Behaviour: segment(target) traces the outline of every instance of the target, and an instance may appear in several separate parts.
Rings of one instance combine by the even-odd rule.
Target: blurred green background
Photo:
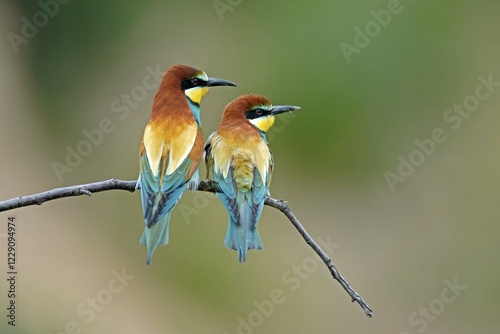
[[[250,252],[247,263],[238,265],[236,253],[223,247],[227,215],[217,198],[208,194],[186,193],[172,216],[170,245],[157,249],[151,267],[145,266],[145,249],[138,243],[143,227],[139,194],[113,190],[88,197],[68,198],[0,214],[0,278],[6,274],[6,217],[16,215],[18,234],[18,315],[16,328],[6,325],[6,280],[0,279],[0,332],[5,333],[489,333],[499,332],[500,170],[499,145],[500,89],[496,87],[455,130],[443,118],[447,110],[476,94],[480,76],[500,82],[499,1],[350,1],[127,1],[0,1],[0,156],[0,200],[60,187],[114,178],[132,180],[138,176],[138,147],[157,85],[152,89],[141,88],[150,71],[181,63],[201,68],[210,75],[238,82],[238,88],[213,88],[203,100],[202,114],[205,136],[216,129],[224,105],[241,93],[260,93],[276,104],[300,104],[302,111],[280,118],[269,138],[276,164],[271,191],[274,198],[285,198],[312,236],[339,244],[330,255],[342,274],[375,311],[371,320],[352,302],[285,217],[267,206],[259,224],[265,247],[261,252]],[[447,138],[403,181],[389,187],[385,172],[398,173],[399,157],[417,156],[415,140],[428,140],[436,127],[444,130]],[[67,147],[75,149],[86,139],[82,131],[96,130],[103,119],[109,119],[113,129],[69,172],[57,177],[52,163],[66,164]],[[112,277],[123,270],[134,278],[120,286]],[[273,290],[282,291],[281,303],[268,306]],[[357,46],[358,50],[346,58],[340,44]],[[117,105],[124,108],[126,95],[135,96],[125,112],[115,113]],[[463,290],[448,291],[446,282],[458,282]],[[372,36],[357,36],[356,27]],[[292,272],[299,265],[302,275]]]

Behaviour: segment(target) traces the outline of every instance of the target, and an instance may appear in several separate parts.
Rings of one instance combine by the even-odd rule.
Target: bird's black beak
[[[284,105],[279,105],[277,106],[273,106],[271,111],[270,114],[273,115],[277,115],[281,113],[295,111],[293,110],[298,110],[302,109],[298,106]]]
[[[223,79],[215,78],[209,78],[209,79],[206,85],[207,87],[218,86],[238,86],[234,83]]]

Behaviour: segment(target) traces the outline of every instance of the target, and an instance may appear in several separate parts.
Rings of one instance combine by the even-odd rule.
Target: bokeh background
[[[181,62],[203,69],[210,75],[238,82],[238,88],[213,88],[204,99],[201,112],[205,135],[216,129],[224,105],[241,93],[261,93],[277,104],[300,104],[302,111],[280,118],[269,138],[276,164],[271,191],[274,198],[285,198],[312,236],[336,243],[331,257],[349,283],[363,296],[375,312],[371,320],[349,298],[282,213],[266,206],[259,227],[266,248],[250,254],[246,264],[238,264],[236,253],[223,247],[227,214],[215,196],[187,192],[172,216],[170,244],[157,250],[151,266],[145,266],[145,249],[138,243],[143,227],[139,194],[113,190],[88,197],[68,198],[0,214],[0,332],[8,333],[499,333],[500,180],[499,125],[500,90],[498,86],[455,130],[442,118],[447,110],[475,93],[482,77],[500,81],[499,1],[367,1],[116,1],[41,1],[0,1],[0,200],[60,187],[108,179],[135,179],[138,173],[137,148],[149,114],[157,83],[149,77],[147,90],[143,85],[150,72]],[[18,234],[18,311],[16,328],[6,325],[6,228],[8,215],[16,215]],[[434,128],[442,128],[447,138],[403,181],[389,187],[385,172],[397,173],[401,156],[406,159],[418,148],[414,141],[429,139]],[[86,139],[82,131],[96,130],[103,119],[109,119],[113,129],[70,171],[57,178],[52,163],[66,164],[67,147],[74,149]],[[346,58],[340,46],[342,42],[355,46],[356,27],[364,31],[366,24],[372,29],[368,44]],[[377,30],[372,12],[387,11],[388,7],[400,11]],[[260,311],[256,305],[270,299],[274,289],[283,293],[272,311]],[[114,273],[123,271],[130,276],[124,287],[113,280]],[[446,290],[446,281],[461,285],[463,290]],[[127,111],[115,112],[134,93]],[[35,20],[40,25],[35,32],[24,26]],[[43,5],[54,15],[44,18]],[[26,39],[17,45],[12,34]],[[97,300],[93,317],[91,300]]]

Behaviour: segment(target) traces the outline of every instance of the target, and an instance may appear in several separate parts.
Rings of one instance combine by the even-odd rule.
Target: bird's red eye
[[[255,110],[255,113],[258,115],[262,115],[263,114],[263,110],[259,108]]]
[[[191,78],[191,83],[195,86],[199,85],[199,79],[197,78],[193,78],[192,80]]]

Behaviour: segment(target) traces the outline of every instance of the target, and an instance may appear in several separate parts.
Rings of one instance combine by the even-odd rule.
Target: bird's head
[[[226,106],[223,117],[229,120],[237,118],[241,119],[242,118],[246,120],[262,133],[266,133],[272,126],[275,120],[275,115],[286,112],[290,112],[301,108],[297,106],[287,105],[281,105],[273,106],[265,97],[258,95],[248,94],[246,95],[241,95]]]
[[[176,87],[172,87],[182,90],[188,99],[195,104],[199,105],[203,96],[208,92],[209,87],[218,86],[236,86],[235,83],[222,79],[208,77],[204,71],[184,65],[174,65],[165,73],[165,80]]]

